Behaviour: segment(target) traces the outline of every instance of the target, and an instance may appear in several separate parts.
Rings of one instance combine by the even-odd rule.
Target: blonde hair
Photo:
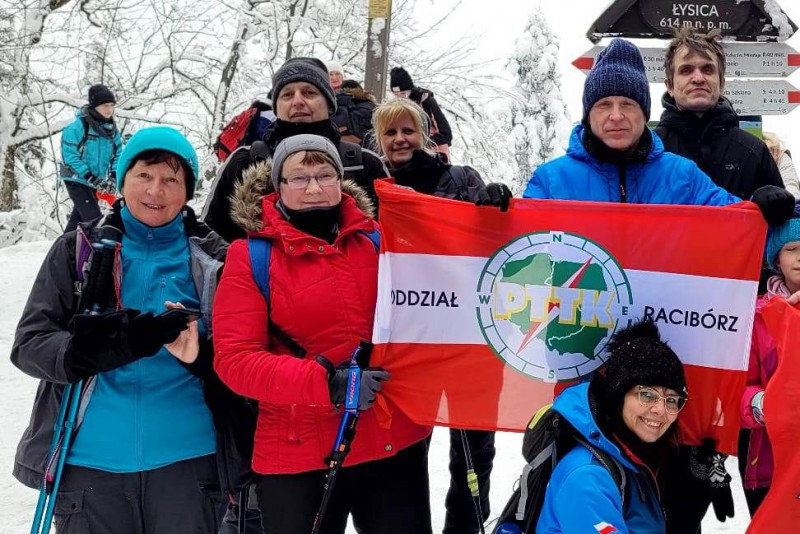
[[[787,150],[781,139],[776,136],[778,135],[768,132],[763,132],[763,139],[776,163],[780,160],[783,155]]]
[[[372,120],[374,144],[377,148],[379,154],[385,158],[386,154],[381,144],[381,133],[387,129],[391,123],[405,115],[410,118],[415,129],[421,133],[422,139],[422,144],[420,148],[431,155],[436,154],[436,145],[429,136],[429,119],[425,111],[416,103],[407,99],[394,99],[379,105],[373,112]]]

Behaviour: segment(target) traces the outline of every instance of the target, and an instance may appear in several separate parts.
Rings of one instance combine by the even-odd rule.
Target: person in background
[[[393,67],[390,72],[390,88],[395,97],[409,99],[421,106],[428,116],[430,137],[437,146],[437,151],[443,154],[449,159],[450,155],[450,146],[452,142],[452,132],[449,122],[437,102],[432,91],[415,86],[410,74],[403,67]]]
[[[114,120],[116,97],[106,85],[97,84],[90,87],[88,93],[88,104],[80,108],[76,113],[76,119],[62,131],[61,142],[62,163],[60,169],[60,176],[65,185],[68,194],[73,204],[73,208],[65,229],[65,233],[74,231],[80,222],[87,222],[100,217],[101,213],[95,191],[99,187],[106,188],[114,186],[116,179],[113,171],[122,147],[122,140]]]
[[[786,147],[783,142],[777,135],[764,131],[763,138],[773,158],[778,166],[785,188],[796,198],[800,198],[800,181],[789,150]]]
[[[411,188],[421,193],[484,205],[493,205],[507,210],[512,194],[506,185],[498,183],[485,185],[479,173],[471,167],[451,165],[442,154],[436,152],[436,144],[429,138],[427,113],[418,105],[407,99],[397,99],[378,105],[372,118],[376,147],[384,159],[396,184]],[[466,437],[478,479],[483,523],[490,515],[489,499],[490,479],[495,453],[495,432],[451,429],[450,463],[451,483],[445,502],[446,511],[444,534],[457,534],[478,532],[477,514],[467,482],[467,474],[463,438]],[[491,377],[483,377],[484,382]]]
[[[341,64],[336,61],[329,61],[324,64],[326,64],[329,76],[330,84],[334,91],[337,92],[341,90],[344,79],[344,71]]]

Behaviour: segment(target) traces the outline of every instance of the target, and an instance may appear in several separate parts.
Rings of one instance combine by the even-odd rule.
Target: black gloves
[[[715,450],[715,445],[713,439],[707,438],[701,446],[694,446],[690,448],[690,468],[692,475],[704,485],[710,497],[716,517],[722,523],[729,517],[734,518],[734,504],[730,485],[731,477],[727,472],[724,464],[727,456]]]
[[[390,378],[390,373],[380,368],[367,367],[361,371],[358,405],[358,410],[363,411],[369,409],[375,401],[377,394],[382,388],[382,382]],[[334,368],[333,364],[323,356],[319,355],[316,359],[319,364],[326,368],[328,375],[328,387],[332,404],[341,406],[345,401],[350,362],[347,361]]]
[[[757,204],[761,211],[765,220],[770,227],[778,226],[784,223],[794,215],[795,201],[793,195],[784,189],[773,185],[765,185],[756,190],[753,195],[752,201]]]
[[[479,206],[488,205],[499,207],[501,212],[507,211],[509,206],[510,200],[513,196],[510,190],[505,184],[499,183],[490,183],[478,192],[475,204]]]
[[[161,317],[131,309],[95,315],[84,314],[74,316],[70,324],[72,334],[64,358],[64,364],[69,382],[74,382],[99,373],[116,369],[141,358],[154,355],[164,344],[173,342],[182,331],[188,328],[188,317]]]
[[[97,176],[92,173],[88,173],[85,178],[88,184],[92,186],[95,186],[99,184],[102,180],[101,178]]]

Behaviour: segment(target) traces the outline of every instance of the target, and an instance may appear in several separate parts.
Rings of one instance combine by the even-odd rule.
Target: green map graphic
[[[537,253],[525,259],[507,262],[503,267],[501,281],[520,284],[561,286],[582,267],[582,263],[563,261],[554,261],[548,253]],[[543,340],[547,348],[560,354],[575,353],[584,355],[588,359],[594,359],[599,343],[608,335],[608,329],[601,327],[589,327],[580,325],[581,311],[578,307],[576,325],[560,324],[557,318],[536,336]],[[608,289],[600,266],[594,263],[589,265],[577,286],[578,288],[603,291]],[[523,335],[530,330],[530,301],[524,310],[511,315],[510,321],[519,328]]]

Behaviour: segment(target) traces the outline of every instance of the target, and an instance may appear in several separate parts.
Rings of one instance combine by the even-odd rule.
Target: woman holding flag
[[[324,498],[330,500],[319,526],[321,533],[344,533],[350,514],[357,529],[365,533],[431,533],[427,461],[427,440],[432,428],[417,425],[397,410],[382,411],[383,419],[371,408],[384,381],[391,378],[385,369],[362,367],[357,401],[360,418],[351,449],[332,489],[325,492],[328,461],[342,415],[352,355],[363,340],[370,340],[377,294],[378,233],[370,200],[353,182],[342,180],[343,167],[338,151],[330,141],[316,135],[298,135],[286,139],[277,146],[271,162],[260,162],[247,169],[234,195],[232,217],[249,235],[232,243],[214,306],[216,369],[223,381],[238,393],[258,401],[259,407],[252,466],[259,477],[256,490],[265,533],[309,534]]]

